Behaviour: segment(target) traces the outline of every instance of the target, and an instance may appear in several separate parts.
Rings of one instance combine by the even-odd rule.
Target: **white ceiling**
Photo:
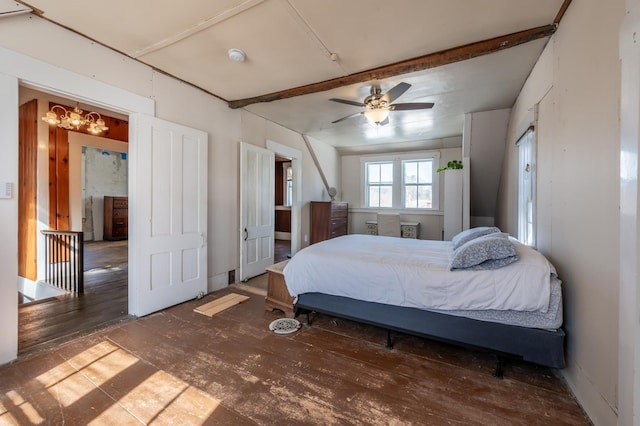
[[[401,0],[393,2],[386,0],[193,0],[180,2],[161,0],[113,0],[109,2],[84,1],[81,8],[75,0],[29,0],[22,3],[42,12],[42,16],[198,87],[227,101],[249,98],[343,77],[467,44],[551,24],[563,5],[563,0]],[[372,81],[365,81],[325,91],[269,102],[250,104],[246,109],[291,129],[335,146],[344,151],[398,144],[403,147],[428,146],[424,141],[435,140],[431,145],[447,145],[450,136],[461,135],[464,113],[510,107],[548,39],[544,37],[512,48],[452,64],[375,81],[385,91],[402,81],[413,85],[397,102],[435,102],[433,110],[392,112],[388,126],[368,125],[362,115],[336,124],[330,122],[359,111],[358,107],[327,101],[332,97],[361,102],[368,95]],[[245,63],[231,62],[226,54],[230,48],[242,49],[248,55]]]

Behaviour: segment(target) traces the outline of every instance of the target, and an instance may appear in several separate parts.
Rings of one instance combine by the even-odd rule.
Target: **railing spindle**
[[[45,237],[45,280],[50,284],[57,288],[70,292],[77,293],[83,293],[84,289],[83,268],[83,233],[72,231],[43,230],[42,233]]]

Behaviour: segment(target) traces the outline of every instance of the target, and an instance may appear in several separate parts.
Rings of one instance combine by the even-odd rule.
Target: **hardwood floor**
[[[506,363],[504,380],[493,377],[495,358],[490,354],[396,333],[394,350],[385,349],[386,334],[383,329],[322,315],[315,316],[313,324],[289,335],[277,335],[268,330],[269,323],[283,314],[264,310],[264,298],[235,288],[222,290],[145,317],[119,323],[66,343],[53,345],[0,368],[0,423],[30,424],[36,422],[47,424],[163,424],[296,425],[300,424],[445,425],[589,425],[589,421],[562,380],[551,370],[518,361]],[[232,291],[250,296],[248,301],[211,317],[194,312],[194,308],[227,294]]]
[[[278,263],[278,262],[286,260],[291,254],[291,241],[287,240],[282,240],[276,239],[274,242],[274,263]]]
[[[18,353],[35,350],[48,342],[60,339],[68,339],[79,334],[88,332],[112,323],[128,319],[128,267],[127,263],[128,241],[100,241],[85,243],[84,258],[85,293],[78,295],[66,295],[19,306]]]

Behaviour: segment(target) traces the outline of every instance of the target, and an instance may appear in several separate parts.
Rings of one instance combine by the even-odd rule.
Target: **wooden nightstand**
[[[272,310],[275,308],[282,310],[287,316],[293,316],[293,302],[294,298],[289,293],[284,279],[283,270],[289,260],[285,260],[266,268],[268,275],[268,281],[267,296],[265,302],[265,309]]]

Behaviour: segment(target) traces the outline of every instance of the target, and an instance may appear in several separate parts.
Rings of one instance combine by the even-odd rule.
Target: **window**
[[[291,162],[283,163],[285,179],[284,196],[284,205],[290,207],[292,204],[292,185],[293,181],[292,176],[292,171]]]
[[[425,152],[389,157],[381,157],[371,158],[365,156],[362,160],[363,168],[364,196],[363,205],[368,208],[421,209],[438,209],[438,189],[436,169],[438,165],[439,153]]]
[[[393,162],[372,162],[366,164],[366,179],[367,207],[393,207]]]
[[[518,163],[518,240],[525,244],[535,246],[535,171],[534,128],[530,127],[521,137],[517,142],[519,162]]]
[[[403,168],[404,208],[412,208],[431,209],[433,204],[433,159],[427,160],[406,160],[402,162]]]

